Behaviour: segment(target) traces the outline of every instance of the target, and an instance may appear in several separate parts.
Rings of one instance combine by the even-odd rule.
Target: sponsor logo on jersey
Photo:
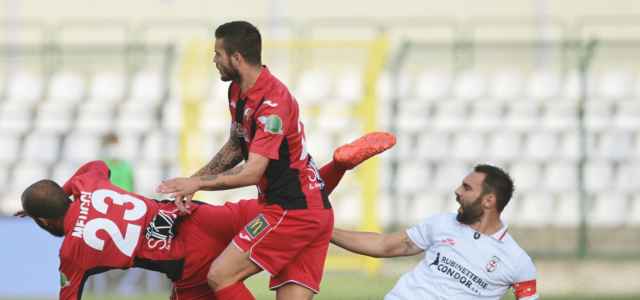
[[[493,256],[486,265],[486,271],[488,272],[492,272],[496,270],[500,261],[500,260],[497,256]]]
[[[255,218],[247,225],[245,227],[245,231],[252,237],[250,238],[254,238],[257,236],[266,229],[269,225],[269,224],[264,216],[265,215],[260,214]]]
[[[264,127],[264,131],[269,133],[276,134],[283,134],[283,124],[282,120],[278,115],[272,114],[273,115],[263,116],[259,116],[258,120]]]
[[[62,272],[60,272],[60,284],[61,288],[64,288],[70,285],[71,283],[68,279],[66,275]]]
[[[479,288],[487,289],[489,283],[464,266],[452,259],[438,252],[436,257],[433,262],[429,264],[429,267],[434,266],[436,270],[448,276],[453,280],[468,288],[470,290],[476,294],[480,294]]]
[[[175,230],[176,220],[178,216],[177,214],[177,210],[168,211],[164,210],[159,210],[147,227],[145,236],[147,240],[147,246],[151,249],[170,250],[172,241],[175,235]]]
[[[239,238],[250,242],[251,240],[251,238],[247,235],[242,232],[239,233]]]
[[[447,239],[443,239],[439,241],[442,244],[454,246],[456,243],[455,239],[449,238],[445,238]]]

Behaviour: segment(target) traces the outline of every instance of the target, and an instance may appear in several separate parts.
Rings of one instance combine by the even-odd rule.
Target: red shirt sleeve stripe
[[[536,294],[537,293],[536,288],[536,279],[517,283],[513,284],[514,294],[515,292],[516,299],[519,299],[532,296]]]

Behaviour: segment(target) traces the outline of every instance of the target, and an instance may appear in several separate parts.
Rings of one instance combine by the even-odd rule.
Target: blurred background
[[[300,105],[311,154],[320,165],[330,160],[334,148],[370,130],[388,130],[398,135],[398,146],[347,175],[332,197],[339,227],[378,231],[402,230],[433,214],[458,209],[452,192],[476,163],[493,163],[512,173],[517,189],[503,216],[517,242],[533,256],[539,272],[538,289],[543,299],[640,299],[640,186],[636,181],[640,174],[640,2],[629,0],[608,1],[494,0],[298,1],[288,0],[242,1],[149,0],[78,1],[1,0],[0,5],[0,233],[4,238],[0,254],[0,299],[46,299],[58,297],[57,251],[60,241],[46,235],[29,220],[17,220],[10,215],[20,209],[19,195],[33,181],[47,177],[62,183],[85,161],[104,158],[118,175],[117,185],[154,198],[153,188],[164,178],[188,175],[211,158],[227,138],[230,119],[226,101],[227,84],[220,81],[212,61],[213,32],[218,25],[238,18],[250,21],[260,28],[264,42],[263,61],[292,90]],[[401,273],[408,271],[421,258],[372,260],[332,249],[319,299],[382,299]],[[169,285],[166,278],[140,270],[95,276],[86,287],[92,299],[167,299]],[[255,188],[199,194],[198,198],[217,204],[255,196]],[[265,275],[249,281],[253,291],[262,299],[274,299],[267,291]]]

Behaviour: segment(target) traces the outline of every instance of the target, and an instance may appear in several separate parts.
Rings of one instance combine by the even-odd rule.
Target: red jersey
[[[85,281],[91,275],[114,269],[126,269],[132,267],[139,267],[164,273],[172,280],[177,288],[186,288],[206,284],[206,275],[212,260],[220,254],[243,225],[255,215],[258,208],[257,204],[244,205],[232,204],[217,206],[196,203],[190,215],[180,217],[173,202],[152,200],[126,191],[112,184],[109,180],[109,169],[103,161],[93,161],[82,166],[68,181],[62,188],[74,198],[64,218],[64,238],[60,251],[60,266],[61,284],[60,299],[80,299]]]
[[[244,159],[247,160],[249,151],[271,159],[264,174],[258,184],[259,200],[271,204],[277,204],[286,209],[319,209],[331,207],[327,196],[324,190],[324,183],[312,158],[305,149],[305,140],[304,127],[299,118],[299,108],[297,102],[284,84],[271,74],[267,67],[263,67],[254,85],[244,95],[236,82],[232,82],[229,88],[229,103],[232,120],[232,127],[242,138],[241,143]]]

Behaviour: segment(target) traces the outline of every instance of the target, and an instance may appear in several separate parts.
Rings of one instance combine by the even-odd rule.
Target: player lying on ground
[[[80,299],[85,282],[89,276],[110,270],[137,267],[164,273],[173,281],[172,299],[215,299],[215,295],[207,284],[207,274],[210,264],[225,248],[238,232],[250,235],[268,226],[258,213],[263,204],[255,200],[243,200],[218,206],[195,201],[188,214],[180,214],[173,201],[158,201],[125,191],[109,182],[109,169],[103,161],[93,161],[82,166],[62,187],[50,180],[42,180],[33,184],[24,191],[21,201],[24,210],[16,216],[30,216],[40,227],[56,236],[64,238],[60,251],[60,270],[61,282],[60,299]],[[323,167],[320,172],[325,179],[327,191],[332,192],[346,171],[394,145],[396,139],[391,136],[377,144],[366,144],[364,137],[339,148],[334,154],[334,160]],[[281,274],[284,280],[306,280],[297,274]],[[321,269],[319,274],[311,273],[322,277]]]
[[[353,252],[375,257],[397,257],[414,255],[425,252],[425,256],[415,268],[401,277],[395,286],[386,296],[385,300],[414,299],[500,299],[506,292],[509,287],[513,288],[517,299],[524,300],[538,299],[536,288],[536,271],[532,261],[507,232],[507,225],[501,221],[500,214],[508,203],[513,193],[513,182],[507,173],[500,169],[489,165],[477,165],[471,173],[464,178],[461,184],[455,191],[456,199],[460,206],[457,213],[438,214],[428,218],[422,223],[402,232],[387,234],[360,232],[334,229],[332,243]]]

